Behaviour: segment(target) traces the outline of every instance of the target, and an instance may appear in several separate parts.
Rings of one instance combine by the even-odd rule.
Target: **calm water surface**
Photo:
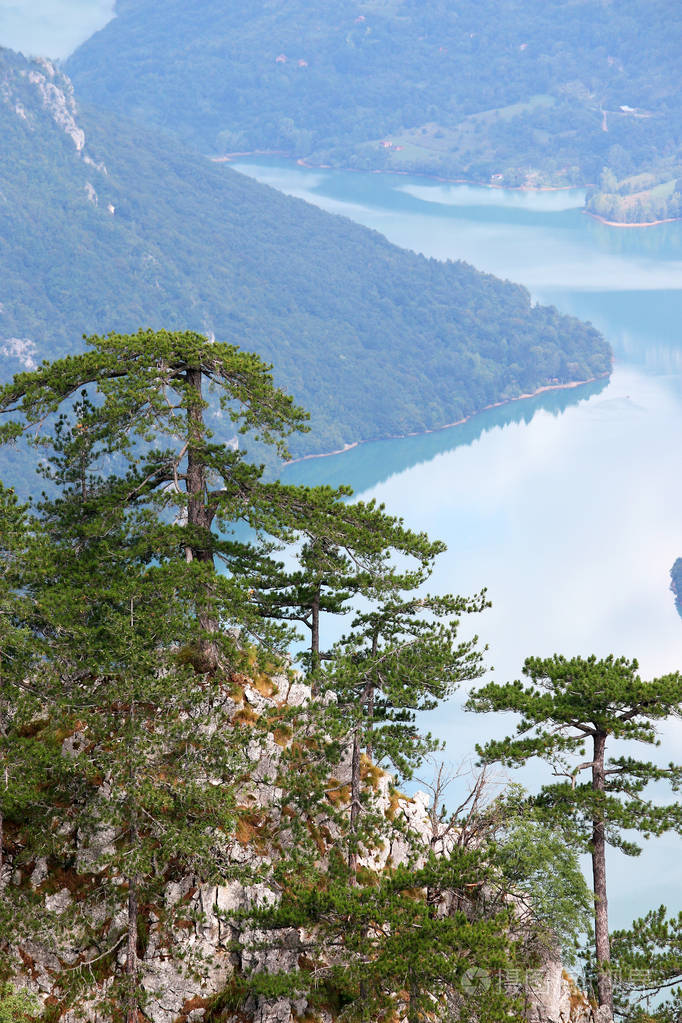
[[[305,169],[282,161],[239,162],[236,168],[276,187],[380,231],[397,244],[438,258],[467,259],[479,268],[527,285],[535,298],[593,322],[608,337],[617,358],[610,382],[543,396],[482,414],[466,425],[419,437],[363,445],[343,455],[300,463],[286,469],[285,479],[306,482],[348,482],[365,498],[376,497],[409,523],[448,543],[431,587],[469,593],[487,586],[494,607],[475,622],[475,629],[489,646],[488,662],[499,680],[518,677],[525,655],[616,653],[638,658],[646,677],[682,668],[682,625],[669,590],[669,570],[682,547],[682,223],[641,230],[608,228],[581,213],[582,192],[567,191],[532,194],[453,185],[417,178]],[[618,926],[661,901],[682,910],[680,839],[650,842],[638,861],[612,855],[612,916]],[[447,741],[449,760],[465,758],[477,740],[508,731],[512,721],[464,714],[456,697],[430,726]],[[682,759],[682,726],[674,722],[663,733],[663,757]]]

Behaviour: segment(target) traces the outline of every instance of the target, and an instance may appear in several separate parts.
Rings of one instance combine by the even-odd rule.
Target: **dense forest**
[[[311,411],[313,432],[294,441],[294,454],[334,449],[353,441],[422,430],[453,422],[492,403],[528,393],[543,385],[593,378],[608,373],[611,358],[607,344],[591,326],[532,303],[526,289],[481,273],[464,263],[444,263],[396,248],[380,235],[278,193],[224,167],[183,152],[166,136],[76,108],[68,81],[47,64],[31,64],[5,50],[0,57],[0,121],[6,146],[13,157],[0,165],[0,342],[6,375],[26,365],[80,348],[82,335],[107,328],[126,330],[147,326],[191,327],[252,348],[273,363],[286,388]]]
[[[621,182],[641,173],[653,174],[664,187],[641,201],[665,202],[667,215],[679,216],[677,181],[682,175],[682,128],[678,63],[682,16],[667,0],[610,2],[550,0],[464,0],[423,4],[415,0],[330,0],[311,9],[304,3],[203,3],[200,18],[193,6],[173,0],[161,7],[152,0],[119,0],[116,18],[78,50],[66,65],[84,96],[103,107],[173,130],[208,154],[272,148],[317,162],[368,169],[406,170],[507,185],[598,185],[605,167]],[[609,216],[632,221],[632,204],[610,204]]]

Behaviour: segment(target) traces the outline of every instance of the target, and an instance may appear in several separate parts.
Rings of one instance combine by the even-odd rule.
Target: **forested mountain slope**
[[[8,158],[0,166],[0,348],[4,378],[43,357],[54,357],[80,347],[82,333],[133,330],[140,326],[196,329],[258,352],[273,362],[280,384],[311,411],[313,431],[296,442],[296,453],[324,451],[350,441],[437,427],[500,400],[525,393],[550,382],[581,380],[609,371],[609,347],[593,328],[548,308],[533,306],[525,289],[478,272],[464,263],[440,263],[394,247],[378,234],[280,194],[230,170],[178,150],[176,142],[77,108],[67,80],[48,63],[29,63],[8,51],[0,51],[0,125]]]
[[[325,0],[312,8],[302,0],[193,1],[118,0],[116,19],[78,50],[67,65],[86,98],[145,121],[172,128],[207,152],[227,152],[259,148],[280,149],[316,160],[367,168],[400,168],[512,184],[599,184],[603,191],[636,195],[638,204],[662,203],[679,214],[682,153],[682,84],[679,74],[682,9],[668,0],[618,0],[433,0]],[[631,180],[646,170],[653,178]],[[605,166],[614,177],[601,182]]]

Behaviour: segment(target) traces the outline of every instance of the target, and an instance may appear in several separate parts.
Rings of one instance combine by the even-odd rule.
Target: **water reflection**
[[[609,228],[559,197],[564,193],[528,193],[442,184],[408,176],[359,174],[346,171],[314,171],[280,159],[238,161],[233,167],[291,195],[303,198],[330,212],[342,214],[382,233],[397,245],[440,259],[464,259],[480,269],[525,284],[537,298],[547,289],[632,291],[678,289],[682,280],[682,223],[663,224],[646,230]],[[451,197],[449,204],[437,201],[445,194]]]
[[[420,463],[428,462],[438,454],[471,444],[490,431],[501,429],[511,424],[529,424],[540,410],[557,417],[567,408],[585,401],[602,392],[607,385],[607,381],[603,380],[564,390],[548,391],[534,397],[487,410],[460,425],[405,439],[392,439],[360,445],[339,456],[303,460],[286,466],[281,475],[284,482],[311,485],[326,483],[333,486],[348,483],[359,493],[386,481],[392,476]]]

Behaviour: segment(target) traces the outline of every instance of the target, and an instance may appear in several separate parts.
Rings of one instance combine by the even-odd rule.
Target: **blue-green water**
[[[612,344],[616,359],[610,382],[542,396],[486,412],[464,425],[428,435],[362,445],[344,454],[289,466],[284,478],[308,482],[348,482],[364,497],[376,497],[412,525],[449,544],[432,581],[433,588],[470,593],[486,585],[494,606],[472,626],[489,646],[488,662],[499,679],[517,677],[525,655],[613,653],[638,657],[645,676],[682,669],[682,625],[669,590],[669,571],[682,546],[682,223],[640,230],[608,228],[580,212],[581,192],[519,193],[451,185],[416,178],[311,170],[281,161],[240,162],[237,167],[263,181],[381,231],[395,243],[439,258],[466,259],[478,267],[527,285],[534,297],[596,323]],[[681,838],[650,843],[639,860],[611,857],[613,918],[618,925],[661,901],[682,909]],[[448,757],[456,762],[470,754],[475,741],[507,730],[512,723],[466,715],[456,697],[438,716],[431,727],[448,742]],[[682,758],[682,728],[675,722],[664,731],[664,756]]]

